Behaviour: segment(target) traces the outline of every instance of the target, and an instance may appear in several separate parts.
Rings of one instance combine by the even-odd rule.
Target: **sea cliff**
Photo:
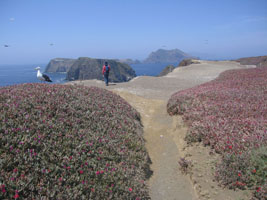
[[[75,59],[63,58],[55,58],[51,60],[50,61],[46,67],[45,72],[53,73],[58,72],[68,72],[68,71],[75,61]]]
[[[109,78],[111,82],[125,82],[130,80],[135,77],[136,77],[136,74],[134,70],[127,64],[118,62],[114,60],[102,59],[96,59],[85,57],[79,57],[73,64],[69,70],[67,74],[66,79],[70,81],[75,80],[85,80],[94,79],[103,80],[102,71],[102,67],[106,61],[108,62],[111,67]]]

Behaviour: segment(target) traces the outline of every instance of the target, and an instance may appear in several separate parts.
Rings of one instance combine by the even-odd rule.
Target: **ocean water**
[[[135,71],[137,76],[155,76],[159,75],[159,74],[166,66],[170,65],[170,64],[175,66],[175,67],[180,63],[159,63],[155,64],[134,64],[130,65]]]
[[[41,72],[45,69],[45,65],[0,65],[0,86],[5,86],[18,84],[27,83],[41,83],[41,82],[37,77],[37,71],[34,69],[38,66],[42,67],[41,68]],[[66,77],[66,73],[44,73],[46,74],[51,78],[53,82],[48,84],[57,84],[66,82],[65,77]]]
[[[42,67],[41,68],[41,72],[43,72],[45,68],[45,64],[38,65],[34,64],[30,65],[0,65],[0,86],[5,86],[26,83],[40,83],[41,81],[37,79],[36,74],[37,76],[37,71],[34,69],[38,66]],[[172,64],[177,67],[177,63],[163,63],[159,64],[134,64],[130,66],[135,70],[137,76],[157,76],[168,64]],[[46,74],[51,78],[53,82],[47,84],[58,84],[65,83],[66,73],[44,73]]]

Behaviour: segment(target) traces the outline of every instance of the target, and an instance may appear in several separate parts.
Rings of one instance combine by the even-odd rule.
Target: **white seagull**
[[[39,66],[35,68],[37,71],[37,78],[42,81],[52,82],[52,80],[46,75],[41,73],[40,71],[40,67]]]

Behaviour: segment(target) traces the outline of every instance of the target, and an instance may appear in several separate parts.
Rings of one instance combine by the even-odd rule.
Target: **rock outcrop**
[[[172,65],[169,65],[167,66],[162,70],[158,76],[158,77],[167,75],[167,74],[171,72],[176,68]]]
[[[179,64],[178,67],[182,67],[187,66],[193,64],[197,64],[201,63],[196,60],[190,59],[186,59],[182,60]]]
[[[152,52],[144,61],[144,63],[178,63],[182,60],[186,58],[194,58],[194,57],[190,55],[185,53],[178,49],[168,50],[160,49],[155,52]]]
[[[45,72],[55,73],[56,72],[68,72],[71,66],[72,66],[76,59],[62,58],[55,58],[51,60],[50,61],[46,67]]]
[[[134,70],[127,64],[121,63],[114,60],[100,59],[94,59],[86,57],[81,57],[76,60],[69,70],[67,74],[66,79],[70,81],[75,80],[87,80],[94,79],[103,80],[102,72],[102,68],[104,64],[105,61],[107,61],[111,67],[110,73],[109,76],[110,82],[125,82],[130,80],[135,77],[136,77],[136,74]]]
[[[238,62],[243,65],[256,65],[258,67],[267,67],[267,56],[260,56],[256,57],[251,57],[241,58],[237,60],[234,61]]]

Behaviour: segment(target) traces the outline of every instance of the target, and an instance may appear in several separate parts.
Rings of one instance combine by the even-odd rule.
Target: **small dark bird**
[[[4,47],[9,47],[9,45],[4,45]]]
[[[53,81],[49,78],[50,77],[46,75],[41,73],[40,71],[40,67],[36,67],[35,69],[37,70],[37,78],[42,81],[51,82]]]

